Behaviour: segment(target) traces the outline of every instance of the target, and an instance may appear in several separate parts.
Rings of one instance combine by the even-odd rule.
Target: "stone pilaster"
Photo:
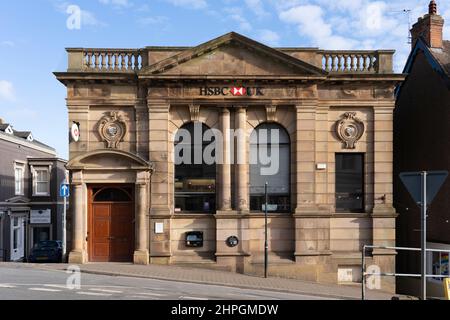
[[[236,187],[237,193],[236,200],[236,209],[241,212],[249,212],[249,165],[248,158],[247,123],[247,111],[245,107],[239,107],[236,109],[235,122],[235,127],[239,133],[237,137],[236,150]]]
[[[310,103],[298,105],[296,107],[296,140],[295,144],[296,154],[296,194],[297,198],[296,205],[296,213],[309,213],[312,211],[316,211],[315,202],[315,162],[316,158],[315,149],[316,133],[315,129],[316,111],[317,106],[315,101]]]
[[[219,190],[219,211],[227,211],[231,210],[231,163],[230,154],[231,150],[230,131],[230,112],[228,108],[222,108],[219,118],[221,131],[223,136],[222,153],[222,163],[218,165],[219,171],[219,181],[220,185]]]
[[[297,114],[295,147],[296,153],[296,186],[297,206],[294,214],[296,227],[295,244],[295,250],[296,262],[306,265],[311,265],[323,263],[321,256],[330,256],[330,213],[326,206],[321,208],[317,205],[317,201],[326,198],[327,189],[326,172],[317,172],[316,167],[316,161],[327,163],[326,135],[327,115],[326,110],[322,110],[318,111],[317,100],[306,101],[296,106],[296,116]]]
[[[86,233],[85,228],[86,215],[84,201],[83,200],[83,189],[82,172],[80,171],[73,174],[72,185],[73,187],[71,201],[73,201],[72,208],[72,248],[68,260],[70,264],[82,264],[87,262],[87,254],[85,246]]]
[[[150,235],[150,262],[155,263],[169,263],[171,254],[170,243],[170,224],[173,213],[174,190],[174,168],[172,160],[173,146],[169,145],[173,139],[170,135],[169,130],[169,122],[170,118],[169,113],[170,105],[163,101],[148,101],[149,114],[149,147],[150,161],[154,166],[154,172],[151,179]],[[161,234],[155,234],[155,223],[163,223],[165,231]]]
[[[139,88],[139,98],[135,106],[136,120],[136,146],[137,154],[144,159],[148,160],[149,154],[149,127],[148,109],[147,104],[145,98],[140,98],[144,93],[140,91],[144,91],[143,88]]]
[[[133,259],[135,264],[140,264],[145,265],[149,263],[148,238],[149,233],[148,226],[148,197],[147,190],[149,181],[147,172],[138,172],[137,175],[137,179],[135,189],[136,208],[135,212],[136,230],[136,246]]]
[[[395,246],[395,220],[397,215],[393,206],[393,113],[394,105],[378,106],[374,107],[374,190],[374,205],[372,217],[373,237],[373,245],[378,246]],[[373,263],[381,268],[381,272],[395,272],[395,251],[391,250],[383,250],[377,249],[373,251]],[[387,278],[381,282],[383,290],[390,291],[395,291],[395,279]]]

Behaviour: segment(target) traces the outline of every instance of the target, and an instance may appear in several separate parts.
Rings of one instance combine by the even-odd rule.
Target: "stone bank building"
[[[140,49],[102,49],[68,48],[68,71],[54,74],[67,88],[67,103],[70,127],[75,122],[80,128],[80,141],[70,141],[70,159],[67,166],[71,173],[72,209],[68,220],[71,263],[126,261],[142,264],[191,264],[259,275],[263,269],[264,235],[264,183],[268,182],[270,211],[268,219],[270,274],[324,282],[354,282],[360,279],[361,248],[363,244],[395,245],[395,213],[392,205],[393,131],[394,89],[405,77],[393,72],[393,51],[330,51],[313,48],[272,48],[235,33],[230,33],[195,47],[147,47]],[[196,122],[205,131],[212,128],[224,133],[231,129],[241,129],[246,133],[245,140],[225,135],[220,150],[242,160],[211,164],[174,164],[177,131],[182,128],[193,132]],[[251,137],[262,129],[279,129],[280,170],[270,178],[259,175],[262,164],[251,164],[252,151],[267,148],[268,142]],[[395,251],[375,251],[367,258],[386,271],[395,271]],[[392,290],[394,282],[387,281],[385,289]],[[204,150],[192,145],[192,151]]]

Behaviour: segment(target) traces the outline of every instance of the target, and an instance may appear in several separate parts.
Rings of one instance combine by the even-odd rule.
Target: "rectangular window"
[[[34,195],[42,195],[46,196],[49,195],[49,180],[50,176],[48,168],[34,168],[34,183],[33,181],[34,189]]]
[[[336,156],[336,212],[364,212],[364,154],[354,153],[338,153]]]
[[[25,168],[23,164],[16,163],[15,166],[15,195],[24,195],[24,168]]]

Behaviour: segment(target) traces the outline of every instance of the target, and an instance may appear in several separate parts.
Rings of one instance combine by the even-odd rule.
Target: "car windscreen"
[[[42,241],[37,244],[37,248],[56,248],[58,247],[58,243],[55,241]]]

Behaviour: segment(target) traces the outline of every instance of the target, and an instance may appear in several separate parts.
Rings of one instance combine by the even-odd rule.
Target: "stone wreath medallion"
[[[365,125],[361,120],[356,117],[356,112],[346,112],[342,117],[336,124],[336,131],[337,135],[341,141],[345,144],[345,149],[355,149],[355,144],[360,140],[363,135],[365,131]]]
[[[107,148],[118,148],[118,144],[122,141],[125,135],[127,129],[125,121],[123,121],[122,117],[116,112],[111,112],[100,119],[98,129],[101,137],[103,141],[107,144]]]

